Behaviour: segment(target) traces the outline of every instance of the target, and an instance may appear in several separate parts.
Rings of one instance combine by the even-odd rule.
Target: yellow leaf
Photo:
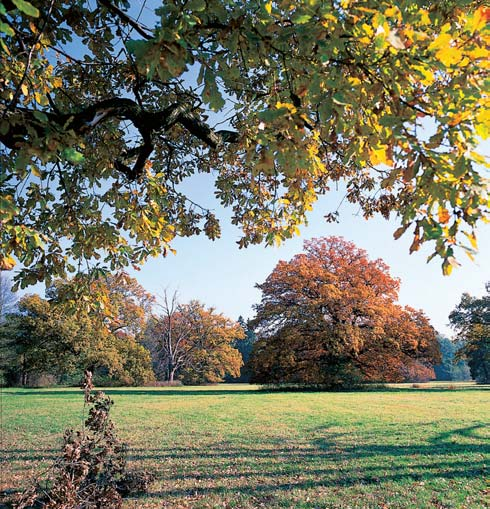
[[[481,6],[471,15],[468,18],[466,26],[466,29],[472,32],[478,31],[485,27],[486,23],[490,20],[490,7]]]
[[[490,132],[490,109],[486,108],[482,108],[476,113],[475,131],[477,135],[484,139],[488,139]]]
[[[272,7],[272,2],[270,1],[271,2],[266,2],[265,7],[265,8],[269,15],[270,13],[271,15]]]
[[[447,263],[443,263],[443,267],[442,265],[443,270],[443,274],[447,276],[449,276],[451,273],[453,268],[452,265],[451,265]]]
[[[369,155],[371,164],[374,165],[382,164],[391,165],[392,163],[388,153],[389,149],[388,145],[380,145],[376,147],[369,150]]]
[[[466,237],[467,237],[471,244],[471,245],[475,250],[478,249],[477,241],[476,237],[474,233],[471,233],[463,232]]]
[[[363,23],[361,27],[363,31],[368,37],[372,37],[374,35],[374,31],[372,27],[369,25],[365,23]]]
[[[448,46],[437,51],[435,55],[437,59],[443,63],[447,67],[460,63],[463,57],[462,51],[458,48],[452,46]]]
[[[440,223],[445,224],[449,222],[450,216],[449,211],[443,207],[439,207],[438,214],[438,218]]]
[[[291,103],[283,103],[279,101],[276,104],[276,108],[279,109],[284,108],[288,109],[291,113],[295,113],[297,110],[295,106]]]
[[[435,79],[434,75],[430,70],[430,69],[423,65],[414,65],[413,68],[421,73],[423,77],[424,78],[420,80],[423,85],[430,85],[434,83]]]
[[[454,126],[460,123],[463,118],[463,113],[459,112],[452,116],[451,120],[448,121],[448,125],[450,126]]]
[[[447,48],[450,46],[452,39],[451,35],[447,33],[442,33],[429,45],[428,50],[432,51]]]
[[[420,20],[420,24],[423,25],[430,25],[431,23],[431,21],[427,10],[421,9],[419,12]]]
[[[489,169],[490,165],[488,161],[487,157],[475,151],[470,151],[470,154],[472,158],[476,163],[484,166]]]
[[[11,270],[16,265],[16,261],[10,256],[2,257],[4,256],[0,257],[0,270]]]
[[[34,92],[34,97],[37,103],[43,106],[47,105],[48,102],[46,97],[42,95],[38,92]]]
[[[384,15],[387,17],[391,17],[398,16],[399,12],[400,12],[398,8],[399,7],[393,6],[395,7],[390,7],[386,9]]]

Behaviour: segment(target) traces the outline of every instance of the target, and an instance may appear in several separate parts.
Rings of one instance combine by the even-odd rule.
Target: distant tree
[[[80,311],[89,313],[93,318],[103,322],[112,334],[117,332],[136,338],[141,335],[145,327],[155,301],[154,297],[142,287],[136,279],[131,277],[124,271],[119,272],[111,274],[102,273],[99,277],[93,278],[82,276],[67,280],[58,280],[47,290],[47,296],[49,300],[61,306],[68,311]],[[89,298],[83,293],[87,288],[89,292]]]
[[[434,366],[435,375],[437,380],[446,381],[458,381],[469,380],[471,376],[469,368],[465,360],[456,358],[456,353],[462,347],[461,343],[449,339],[439,335],[438,340],[442,359],[440,364]]]
[[[66,314],[74,314],[78,316],[87,316],[105,336],[104,343],[95,348],[89,347],[85,358],[86,366],[94,373],[95,381],[100,381],[102,376],[105,381],[130,385],[141,384],[153,379],[150,354],[140,343],[155,300],[154,296],[147,292],[138,282],[124,271],[109,274],[102,271],[98,277],[87,277],[82,275],[69,280],[56,280],[47,293],[50,302],[63,309]],[[86,293],[87,289],[89,293],[88,299]]]
[[[194,300],[186,304],[178,303],[176,294],[170,297],[165,293],[162,308],[162,314],[154,316],[149,322],[144,343],[149,349],[152,354],[157,375],[167,381],[173,382],[177,376],[187,383],[220,382],[227,373],[233,376],[239,376],[242,359],[238,350],[232,346],[234,342],[244,337],[244,333],[240,325],[215,312],[213,308],[206,309],[204,305]]]
[[[132,337],[121,331],[113,333],[101,319],[81,310],[76,313],[67,313],[63,306],[57,305],[34,295],[27,295],[20,300],[18,314],[8,314],[5,321],[0,327],[0,342],[2,354],[2,370],[7,383],[12,384],[28,385],[41,375],[51,375],[57,379],[63,379],[70,375],[80,374],[88,367],[96,371],[99,377],[104,374],[104,379],[116,383],[128,385],[140,384],[153,379],[153,374],[149,352]]]
[[[243,365],[240,370],[240,375],[237,377],[228,376],[226,381],[244,383],[249,382],[251,374],[249,365],[248,365],[254,343],[257,339],[256,334],[242,316],[239,316],[237,323],[241,326],[246,336],[242,339],[238,339],[234,341],[233,347],[239,351],[242,357]]]
[[[463,345],[456,355],[466,359],[470,368],[472,377],[477,381],[481,383],[490,383],[490,283],[487,283],[486,288],[487,294],[479,298],[473,297],[466,293],[462,295],[461,301],[449,316],[450,324],[456,330],[457,338]]]
[[[40,374],[59,375],[72,372],[76,369],[76,360],[82,349],[86,349],[86,343],[96,344],[100,342],[99,331],[94,330],[89,320],[82,320],[78,317],[63,317],[59,310],[55,309],[45,300],[36,295],[26,295],[20,301],[18,314],[8,314],[0,329],[3,369],[7,383],[25,385],[32,383],[33,379]]]
[[[16,293],[12,291],[12,285],[10,279],[5,272],[0,270],[0,323],[2,322],[6,314],[14,312],[18,299]]]
[[[257,315],[252,322],[259,339],[254,346],[251,363],[254,380],[260,382],[294,382],[317,383],[334,386],[361,380],[378,381],[401,381],[417,371],[433,377],[432,364],[439,361],[439,353],[434,330],[422,312],[409,308],[403,308],[396,303],[399,281],[391,276],[387,266],[380,260],[370,261],[365,251],[338,237],[329,237],[305,242],[305,253],[297,255],[289,262],[280,261],[263,285],[257,285],[263,294],[261,303],[256,306]]]

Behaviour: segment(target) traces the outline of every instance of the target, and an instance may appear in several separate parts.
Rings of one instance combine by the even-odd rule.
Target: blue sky
[[[483,295],[485,281],[490,280],[490,226],[483,224],[479,231],[479,253],[473,262],[461,251],[458,258],[462,265],[449,276],[443,276],[438,258],[427,264],[425,259],[432,251],[430,246],[423,247],[419,252],[409,255],[409,247],[412,241],[409,233],[397,241],[393,240],[393,233],[398,225],[396,220],[387,221],[379,216],[366,221],[358,211],[358,207],[345,203],[340,207],[340,222],[336,224],[326,223],[323,217],[326,213],[336,209],[343,195],[335,191],[319,199],[310,216],[309,225],[301,228],[301,236],[291,239],[278,247],[253,246],[240,250],[236,244],[240,231],[230,224],[228,215],[213,198],[212,184],[209,175],[198,175],[187,189],[191,197],[203,205],[213,208],[222,221],[222,237],[214,242],[203,236],[178,239],[172,244],[178,254],[150,260],[137,272],[131,272],[147,290],[157,295],[163,293],[165,289],[178,292],[181,302],[197,299],[234,319],[241,315],[247,318],[253,316],[252,306],[260,301],[261,294],[254,284],[263,282],[273,269],[279,260],[288,260],[301,251],[304,239],[332,235],[340,235],[367,251],[370,258],[381,258],[391,267],[391,274],[401,279],[400,302],[424,310],[437,330],[447,335],[452,331],[447,327],[448,315],[458,302],[463,292],[478,295]]]

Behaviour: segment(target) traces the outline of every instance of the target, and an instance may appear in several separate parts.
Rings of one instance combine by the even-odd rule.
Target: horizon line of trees
[[[473,379],[487,384],[489,380],[489,297],[476,298],[465,294],[449,318],[457,333],[454,341],[438,335],[423,312],[397,303],[399,280],[390,276],[388,267],[380,260],[369,261],[366,252],[339,237],[326,237],[305,242],[305,251],[287,262],[281,260],[263,284],[256,285],[263,293],[261,303],[255,306],[256,316],[247,322],[241,315],[236,322],[195,300],[180,304],[176,294],[165,293],[160,303],[133,278],[122,272],[83,282],[89,287],[91,298],[81,291],[80,280],[58,280],[46,291],[46,300],[37,295],[25,295],[18,301],[10,291],[8,281],[2,276],[0,287],[0,380],[3,385],[24,385],[77,384],[85,368],[93,371],[98,385],[145,385],[159,382],[193,384],[228,382],[289,383],[313,384],[333,388],[368,382],[388,382]]]

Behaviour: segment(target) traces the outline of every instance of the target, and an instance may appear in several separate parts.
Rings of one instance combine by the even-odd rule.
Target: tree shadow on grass
[[[290,442],[290,446],[249,447],[218,443],[204,450],[179,447],[163,452],[157,449],[149,450],[132,450],[131,461],[137,465],[141,463],[145,465],[163,464],[167,467],[156,474],[161,488],[149,493],[149,497],[184,497],[209,494],[236,493],[252,495],[256,493],[267,494],[295,489],[346,487],[392,483],[429,482],[439,480],[460,480],[481,479],[485,471],[485,458],[490,452],[490,447],[477,432],[485,426],[476,425],[433,436],[424,444],[412,445],[385,443],[356,444],[346,435],[327,436],[323,438],[309,441]],[[458,438],[479,440],[475,443],[455,443]]]
[[[129,448],[131,469],[151,469],[158,476],[153,491],[144,496],[152,498],[185,497],[238,494],[248,496],[275,497],[280,493],[295,489],[342,488],[365,486],[382,489],[387,483],[429,483],[438,480],[462,480],[481,479],[485,469],[485,459],[490,453],[490,446],[480,432],[486,428],[482,423],[428,436],[424,443],[408,444],[409,437],[402,437],[403,442],[396,443],[397,437],[389,434],[384,441],[382,434],[364,435],[364,441],[357,442],[352,435],[323,428],[311,430],[312,438],[286,439],[279,437],[266,437],[259,442],[251,440],[234,443],[221,441],[188,447],[176,445],[164,450],[157,448]],[[59,454],[55,448],[47,449],[40,452],[18,448],[2,456],[2,462],[17,462],[50,461]]]

